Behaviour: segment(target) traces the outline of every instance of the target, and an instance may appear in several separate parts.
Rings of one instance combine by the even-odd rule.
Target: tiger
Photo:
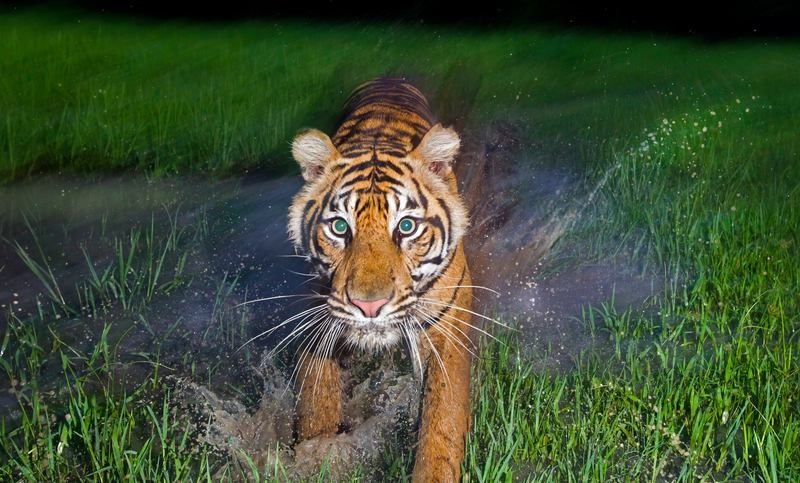
[[[301,129],[290,147],[305,182],[290,206],[288,232],[297,252],[307,260],[325,288],[323,304],[309,312],[301,330],[309,330],[307,339],[315,341],[299,351],[295,382],[297,440],[332,435],[341,429],[345,399],[340,349],[384,350],[406,341],[415,373],[423,382],[422,413],[412,480],[416,482],[459,482],[466,435],[470,426],[470,357],[475,327],[471,324],[471,279],[461,240],[469,225],[468,211],[458,192],[453,166],[462,140],[454,130],[435,123],[425,96],[409,82],[400,78],[377,78],[358,87],[348,98],[333,138],[316,129]]]

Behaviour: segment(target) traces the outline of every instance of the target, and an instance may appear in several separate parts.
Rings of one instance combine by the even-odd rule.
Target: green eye
[[[403,218],[398,225],[398,229],[401,234],[406,235],[413,233],[416,227],[416,223],[413,219],[409,218]]]
[[[347,222],[342,219],[337,219],[332,222],[331,227],[333,232],[338,235],[343,235],[347,232],[348,228]]]

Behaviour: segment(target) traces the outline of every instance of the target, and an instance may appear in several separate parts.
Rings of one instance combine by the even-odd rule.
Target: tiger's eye
[[[399,232],[404,235],[412,234],[416,227],[416,224],[414,220],[410,218],[405,218],[400,221],[398,226]]]
[[[347,232],[348,226],[347,222],[341,219],[337,219],[333,221],[331,226],[334,233],[338,235],[343,235]]]

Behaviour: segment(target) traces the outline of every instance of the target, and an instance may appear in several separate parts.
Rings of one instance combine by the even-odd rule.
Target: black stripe
[[[314,247],[316,251],[316,254],[320,256],[327,255],[324,249],[319,242],[319,237],[315,236],[314,235],[311,239],[313,243]]]
[[[318,222],[322,212],[322,207],[327,205],[332,195],[332,191],[327,191],[325,195],[321,204],[314,211],[311,217],[307,220],[306,233],[306,237],[304,240],[311,238],[311,230]],[[310,251],[310,246],[308,248]]]
[[[408,154],[407,152],[403,150],[381,149],[379,152],[386,155],[396,157],[404,157]]]
[[[314,265],[322,267],[325,271],[329,270],[330,266],[331,265],[320,258],[314,255],[310,255],[309,258],[310,262]]]
[[[343,188],[349,187],[359,182],[364,181],[371,181],[372,185],[380,183],[386,183],[403,186],[403,183],[388,176],[382,175],[364,174],[350,180],[343,184],[342,187]]]
[[[420,263],[420,266],[427,264],[440,264],[444,259],[441,255],[430,259],[424,260]]]
[[[409,302],[404,305],[398,305],[396,308],[395,312],[398,313],[405,311],[410,308],[417,304],[417,300],[412,300],[414,301]]]
[[[420,202],[422,203],[423,209],[427,211],[428,207],[428,202],[427,198],[422,191],[422,190],[417,180],[413,177],[411,179],[415,186],[420,198]]]
[[[363,148],[359,143],[353,146],[342,150],[341,154],[348,158],[358,158],[373,151],[372,149]]]
[[[423,255],[423,257],[427,257],[430,252],[434,247],[436,244],[436,234],[432,232],[428,247],[426,251]],[[423,232],[424,233],[419,236],[421,236],[425,233]],[[427,230],[427,225],[426,228]]]
[[[310,235],[310,228],[317,213],[319,209],[315,209],[310,215],[308,212],[311,208],[315,206],[316,201],[312,200],[306,203],[304,210],[304,216],[303,220],[304,222],[301,231],[301,241],[303,246],[302,248],[306,253],[310,252],[310,247],[308,242]]]
[[[349,187],[359,182],[363,181],[367,181],[372,177],[369,175],[361,175],[359,176],[354,178],[346,182],[342,185],[342,189],[343,188]]]
[[[343,299],[340,298],[331,293],[328,298],[328,303],[330,304],[331,301],[336,302],[343,306],[346,305]]]
[[[373,154],[372,159],[355,164],[347,168],[347,169],[342,175],[342,177],[346,177],[358,171],[372,168],[380,170],[383,169],[388,168],[400,175],[404,175],[404,171],[393,163],[392,162],[378,159],[376,154]]]
[[[395,301],[395,304],[399,304],[410,298],[412,296],[412,292],[408,291],[410,292],[407,292],[403,295],[398,296]]]
[[[451,213],[449,208],[443,199],[437,197],[437,201],[445,212],[445,215],[448,222],[448,227],[452,220]],[[445,245],[445,249],[447,249],[449,242],[449,230],[443,229],[444,239]]]
[[[399,175],[401,175],[405,174],[403,170],[395,164],[390,162],[385,161],[381,162],[383,163],[382,167],[386,167],[392,170]]]
[[[453,261],[455,257],[455,250],[448,257],[447,262],[442,268],[436,275],[426,282],[425,286],[420,289],[419,294],[422,294],[428,291],[432,286],[449,268]],[[423,277],[417,277],[414,281],[418,281]],[[414,275],[412,275],[412,279],[415,279]]]
[[[341,315],[345,317],[346,318],[351,318],[352,316],[353,315],[348,312],[344,311],[344,310],[337,307],[331,306],[330,311],[331,314],[336,315]]]
[[[438,229],[440,232],[445,233],[445,229],[444,224],[441,219],[437,214],[433,216],[425,219],[426,223],[427,223]]]
[[[372,159],[355,164],[351,166],[343,173],[343,177],[346,177],[357,171],[371,168],[375,166],[375,156],[374,153]]]

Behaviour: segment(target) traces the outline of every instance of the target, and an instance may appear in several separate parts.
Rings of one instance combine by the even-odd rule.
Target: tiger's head
[[[297,251],[306,257],[329,289],[324,313],[317,322],[330,324],[329,330],[336,332],[330,339],[342,338],[352,346],[367,349],[388,347],[435,321],[420,308],[455,256],[468,224],[467,211],[458,193],[452,165],[460,145],[459,137],[454,130],[437,125],[430,128],[409,154],[375,149],[351,150],[344,157],[327,135],[317,130],[303,130],[293,141],[291,153],[300,166],[306,183],[294,199],[289,218],[289,233]],[[448,281],[438,285],[457,285],[457,280]]]

